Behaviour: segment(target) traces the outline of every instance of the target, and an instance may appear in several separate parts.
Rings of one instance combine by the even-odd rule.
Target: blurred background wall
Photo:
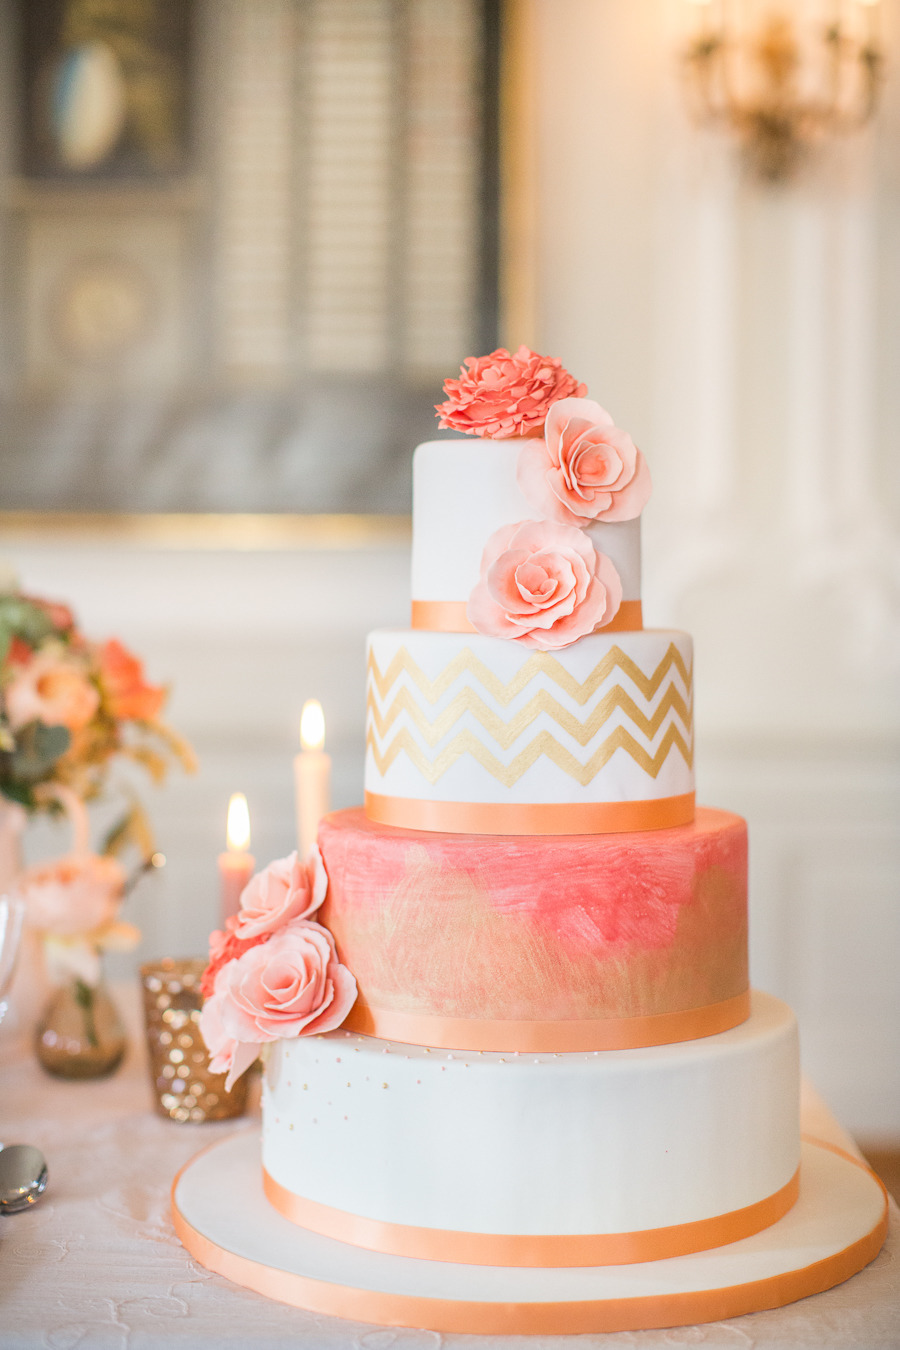
[[[392,341],[347,400],[360,416],[405,331],[408,351],[424,353],[406,421],[386,413],[367,459],[348,452],[341,397],[328,396],[307,419],[301,390],[325,388],[324,371],[308,373],[311,296],[241,268],[254,249],[309,250],[303,210],[296,217],[295,134],[277,90],[295,90],[303,23],[342,21],[324,45],[342,76],[339,102],[347,119],[372,88],[359,78],[358,34],[374,30],[387,53],[405,25],[430,22],[471,36],[456,71],[495,71],[477,45],[498,35],[466,4],[388,0],[232,0],[197,10],[258,74],[226,88],[221,45],[203,63],[233,138],[217,173],[228,175],[244,152],[261,181],[234,199],[255,212],[247,235],[219,257],[233,311],[258,315],[227,350],[252,363],[294,350],[287,380],[208,384],[202,435],[194,424],[166,442],[140,394],[116,391],[116,418],[77,411],[56,419],[66,454],[52,459],[24,376],[29,357],[7,323],[5,391],[21,419],[4,452],[4,507],[83,505],[113,469],[126,481],[172,482],[152,466],[178,463],[178,445],[209,492],[203,509],[404,510],[410,454],[444,377],[491,329],[490,285],[503,339],[557,354],[645,449],[656,485],[644,522],[646,621],[689,628],[696,638],[698,774],[700,799],[742,812],[750,822],[753,978],[797,1008],[807,1071],[847,1124],[870,1140],[900,1138],[900,770],[898,484],[900,333],[900,3],[881,0],[891,72],[874,126],[827,146],[787,185],[765,185],[743,171],[726,137],[691,124],[679,85],[679,58],[694,9],[684,0],[519,0],[500,9],[507,43],[503,176],[504,246],[493,282],[484,134],[492,104],[476,96],[454,132],[456,228],[422,265],[422,287],[436,287],[429,342],[396,314],[402,287],[382,294]],[[262,861],[293,846],[292,763],[300,705],[312,695],[324,702],[336,807],[358,802],[362,793],[364,632],[406,620],[409,529],[400,516],[263,536],[195,529],[187,519],[159,529],[113,518],[79,523],[5,516],[2,547],[30,591],[71,599],[89,633],[117,635],[146,658],[150,677],[172,680],[171,720],[196,744],[202,771],[147,796],[169,866],[133,898],[147,953],[200,951],[216,912],[215,854],[222,848],[227,794],[238,788],[250,797],[254,851]],[[11,130],[3,202],[3,288],[25,326],[37,324],[39,289],[27,290],[26,217],[39,189],[13,171]],[[346,332],[368,333],[364,261],[342,317]],[[166,255],[136,206],[128,237],[151,268]],[[55,240],[76,240],[84,217],[55,208]],[[321,182],[336,183],[338,151],[322,141]],[[449,213],[434,181],[421,178],[421,200]],[[375,150],[367,147],[349,175],[360,191]],[[255,480],[276,483],[276,499],[252,496]],[[66,492],[42,503],[35,483],[52,492],[62,474]],[[328,278],[326,262],[292,276]],[[198,510],[196,495],[166,510]],[[40,828],[29,847],[53,846]]]

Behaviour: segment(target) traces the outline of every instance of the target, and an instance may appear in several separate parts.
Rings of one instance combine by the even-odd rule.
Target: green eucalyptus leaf
[[[25,726],[20,732],[15,750],[9,756],[9,770],[13,778],[26,783],[33,784],[45,776],[57,761],[68,749],[71,743],[71,734],[64,726],[48,726],[38,721],[33,721]]]

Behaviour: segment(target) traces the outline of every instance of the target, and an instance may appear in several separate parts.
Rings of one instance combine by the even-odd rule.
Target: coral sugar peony
[[[6,707],[10,725],[16,730],[33,721],[38,721],[48,726],[64,726],[73,732],[81,730],[91,721],[99,705],[99,693],[80,664],[68,658],[54,647],[36,653],[31,660],[13,665],[14,674],[5,691]]]
[[[562,368],[560,359],[541,356],[521,345],[514,355],[501,348],[484,357],[466,359],[458,380],[448,379],[444,384],[445,402],[435,406],[440,418],[439,426],[486,438],[501,439],[539,434],[552,403],[570,396],[582,396],[587,389]]]

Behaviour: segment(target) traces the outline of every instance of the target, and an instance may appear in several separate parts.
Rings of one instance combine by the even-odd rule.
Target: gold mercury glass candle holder
[[[140,966],[150,1067],[156,1107],[160,1114],[176,1121],[202,1122],[237,1117],[245,1111],[247,1092],[247,1074],[240,1077],[230,1092],[225,1091],[225,1075],[211,1073],[209,1066],[209,1056],[198,1025],[203,1000],[199,984],[207,962],[201,958],[185,959],[163,958]]]

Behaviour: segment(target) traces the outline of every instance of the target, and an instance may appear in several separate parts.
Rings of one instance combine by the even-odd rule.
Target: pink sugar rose
[[[333,937],[324,927],[308,919],[296,919],[218,970],[212,997],[205,1002],[200,1017],[200,1029],[211,1055],[211,1070],[227,1073],[226,1090],[252,1062],[262,1043],[332,1030],[343,1022],[357,998],[355,977],[338,960]]]
[[[327,890],[328,881],[319,848],[315,845],[308,860],[301,863],[296,852],[272,863],[252,878],[242,893],[233,931],[237,940],[262,939],[295,919],[307,918],[321,906]]]
[[[489,538],[482,559],[481,580],[472,592],[466,609],[470,622],[481,633],[520,641],[525,646],[546,650],[559,649],[611,622],[622,600],[622,585],[615,567],[606,556],[597,552],[583,530],[541,519],[502,527]]]
[[[519,454],[516,479],[528,503],[545,517],[566,524],[583,526],[593,521],[623,521],[637,518],[651,494],[650,474],[644,458],[628,434],[615,426],[610,415],[593,400],[579,397],[561,399],[548,410],[543,439],[524,443]]]
[[[538,434],[544,423],[549,408],[555,401],[585,394],[586,386],[577,382],[562,366],[560,359],[541,356],[522,345],[513,356],[503,347],[484,357],[466,359],[458,378],[444,381],[445,402],[435,407],[440,418],[439,426],[486,438],[501,439]]]

